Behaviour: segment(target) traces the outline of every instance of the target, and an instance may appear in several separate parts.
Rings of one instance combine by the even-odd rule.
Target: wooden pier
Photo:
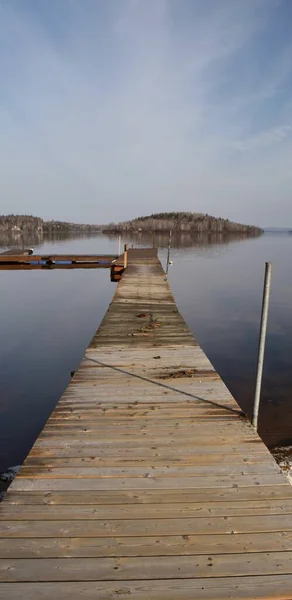
[[[125,598],[136,600],[245,600],[292,600],[292,489],[262,441],[244,416],[190,331],[179,313],[155,250],[129,250],[128,264],[106,315],[88,348],[82,362],[33,447],[0,507],[0,598],[4,600],[109,600]]]
[[[59,268],[64,269],[73,268],[112,268],[115,264],[116,259],[120,259],[115,255],[90,255],[56,254],[34,255],[32,250],[29,254],[11,254],[11,250],[7,252],[0,254],[0,270],[14,270]]]
[[[63,269],[86,269],[109,268],[111,271],[111,280],[115,282],[119,281],[127,265],[128,247],[125,245],[123,254],[119,256],[113,254],[109,255],[101,255],[87,254],[88,255],[59,254],[33,255],[33,249],[21,251],[17,250],[8,250],[0,254],[0,271],[5,270],[40,270]]]

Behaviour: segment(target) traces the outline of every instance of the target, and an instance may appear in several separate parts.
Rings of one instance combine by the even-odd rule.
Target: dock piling
[[[265,349],[266,336],[270,294],[272,264],[270,262],[266,262],[263,296],[262,305],[261,320],[259,341],[258,356],[257,369],[255,393],[253,411],[252,424],[256,430],[258,426],[259,407],[260,401],[263,369]]]
[[[128,261],[128,244],[125,244],[124,247],[124,269],[128,268],[127,267]]]
[[[170,252],[171,246],[172,234],[172,230],[170,230],[169,233],[168,249],[167,256],[166,272],[166,276],[168,276],[168,272],[170,260]]]

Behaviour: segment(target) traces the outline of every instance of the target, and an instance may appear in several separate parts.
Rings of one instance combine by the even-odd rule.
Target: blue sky
[[[164,210],[187,210],[200,211],[244,222],[271,226],[292,225],[292,0],[130,0],[0,0],[0,213],[29,213],[47,218],[103,223]]]

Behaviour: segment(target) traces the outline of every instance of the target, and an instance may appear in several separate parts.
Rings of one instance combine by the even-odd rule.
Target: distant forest
[[[29,215],[0,215],[0,233],[12,233],[16,234],[29,233],[38,231],[44,233],[61,231],[65,232],[76,231],[82,232],[83,231],[88,231],[92,232],[97,231],[101,231],[101,227],[97,225],[80,224],[58,221],[44,221],[43,219]]]
[[[43,220],[40,218],[31,216],[23,215],[0,215],[0,232],[6,233],[7,232],[18,232],[25,231],[30,232],[38,230],[39,228],[42,229],[43,225]]]
[[[162,212],[143,217],[139,217],[132,220],[123,222],[116,224],[110,224],[105,230],[115,232],[124,232],[145,231],[168,232],[171,228],[174,232],[205,233],[238,233],[259,234],[263,231],[255,226],[241,224],[230,221],[227,219],[213,217],[207,214],[187,212]]]
[[[226,219],[213,217],[207,214],[187,212],[163,212],[133,219],[128,221],[106,225],[100,225],[78,224],[53,220],[49,221],[45,221],[40,218],[27,215],[12,215],[0,216],[0,233],[4,234],[19,235],[35,232],[40,234],[45,233],[64,232],[68,233],[73,232],[107,232],[116,233],[127,232],[131,233],[136,232],[167,232],[171,229],[175,233],[185,232],[190,234],[195,233],[203,233],[207,234],[218,233],[226,234],[231,233],[242,233],[254,235],[260,234],[262,230],[255,226],[241,224],[230,221]]]

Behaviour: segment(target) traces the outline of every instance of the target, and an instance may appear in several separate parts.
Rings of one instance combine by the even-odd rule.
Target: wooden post
[[[172,230],[169,231],[169,236],[168,249],[167,256],[166,273],[166,278],[168,275],[169,264],[170,258],[171,243],[172,237]]]
[[[124,269],[128,268],[127,267],[128,261],[128,246],[126,243],[124,246]]]
[[[258,356],[257,371],[254,404],[253,411],[252,424],[257,431],[258,423],[259,409],[261,392],[263,368],[264,360],[267,325],[270,294],[272,263],[266,262],[263,296],[262,305],[261,322],[259,340]]]

